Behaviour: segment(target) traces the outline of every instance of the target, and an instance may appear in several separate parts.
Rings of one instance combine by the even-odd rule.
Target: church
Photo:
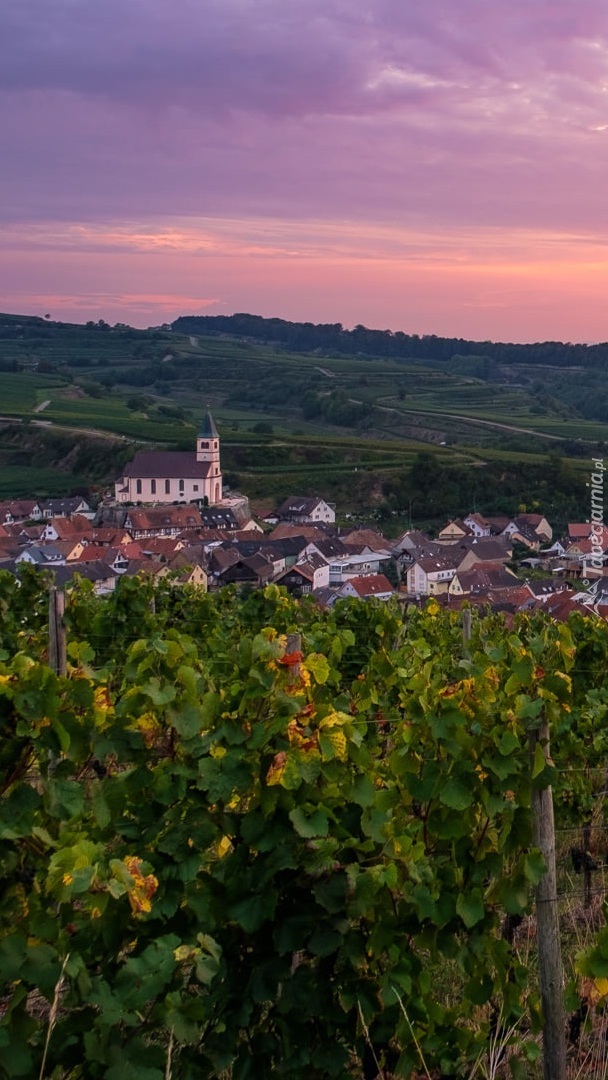
[[[222,480],[220,464],[220,438],[212,415],[208,411],[196,440],[196,451],[178,451],[148,450],[138,451],[133,459],[125,468],[123,476],[115,482],[115,498],[117,503],[128,503],[163,504],[198,501],[210,505],[218,504],[222,498]]]

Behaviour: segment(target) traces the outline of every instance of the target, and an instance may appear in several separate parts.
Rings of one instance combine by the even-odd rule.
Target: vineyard
[[[608,986],[608,931],[602,914],[608,694],[608,626],[576,617],[566,627],[539,616],[519,616],[510,628],[496,615],[474,620],[469,639],[456,613],[341,600],[331,611],[288,599],[276,586],[240,596],[229,588],[212,596],[184,587],[122,579],[113,597],[98,599],[84,582],[66,598],[67,670],[61,674],[49,649],[49,594],[36,571],[16,580],[0,572],[0,694],[0,1076],[64,1080],[243,1080],[275,1075],[297,1079],[541,1076],[542,1024],[534,912],[546,866],[535,842],[534,793],[553,788],[558,842],[558,891],[569,903],[563,943],[570,1076],[601,1076],[594,1062]],[[550,755],[541,733],[550,729]]]

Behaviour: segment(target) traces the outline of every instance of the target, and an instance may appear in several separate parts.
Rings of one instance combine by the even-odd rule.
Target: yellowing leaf
[[[217,850],[217,854],[220,859],[225,857],[232,848],[232,842],[228,836],[223,836],[221,840],[218,842],[216,850]]]
[[[323,736],[323,740],[329,743],[333,750],[333,754],[340,760],[345,761],[347,758],[347,739],[343,732],[333,730],[324,732]]]
[[[280,784],[286,766],[287,756],[285,752],[280,752],[275,755],[266,775],[266,782],[268,786],[275,786]]]
[[[337,726],[343,726],[344,724],[351,723],[352,717],[346,713],[334,710],[321,720],[319,724],[321,730]]]

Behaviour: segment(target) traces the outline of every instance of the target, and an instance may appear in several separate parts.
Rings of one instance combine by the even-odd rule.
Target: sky
[[[608,341],[608,4],[603,0],[51,0],[2,0],[0,7],[0,310],[82,322],[98,318],[140,326],[158,325],[182,314],[253,314],[487,340]]]

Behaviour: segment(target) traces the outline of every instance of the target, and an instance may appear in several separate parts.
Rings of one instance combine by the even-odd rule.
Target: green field
[[[100,433],[107,439],[107,459],[96,446],[94,470],[86,468],[86,452],[79,452],[78,476],[111,483],[133,443],[191,447],[199,422],[210,406],[222,435],[222,467],[232,485],[261,500],[281,498],[297,488],[302,494],[318,492],[356,510],[368,504],[408,502],[406,476],[420,453],[428,452],[440,468],[453,467],[464,500],[466,485],[458,470],[486,468],[490,476],[503,463],[506,469],[539,469],[551,454],[570,464],[570,476],[584,473],[591,455],[601,454],[608,439],[608,425],[593,417],[589,401],[601,394],[601,371],[498,363],[486,365],[483,357],[451,357],[446,361],[295,352],[259,341],[177,333],[166,328],[147,331],[96,324],[79,325],[0,315],[0,415],[26,421],[18,460],[0,434],[0,493],[28,494],[31,476],[18,470],[36,468],[31,448],[33,428],[79,442]],[[75,484],[69,453],[55,454],[51,447],[40,482],[58,489]],[[496,497],[494,481],[486,494]]]

